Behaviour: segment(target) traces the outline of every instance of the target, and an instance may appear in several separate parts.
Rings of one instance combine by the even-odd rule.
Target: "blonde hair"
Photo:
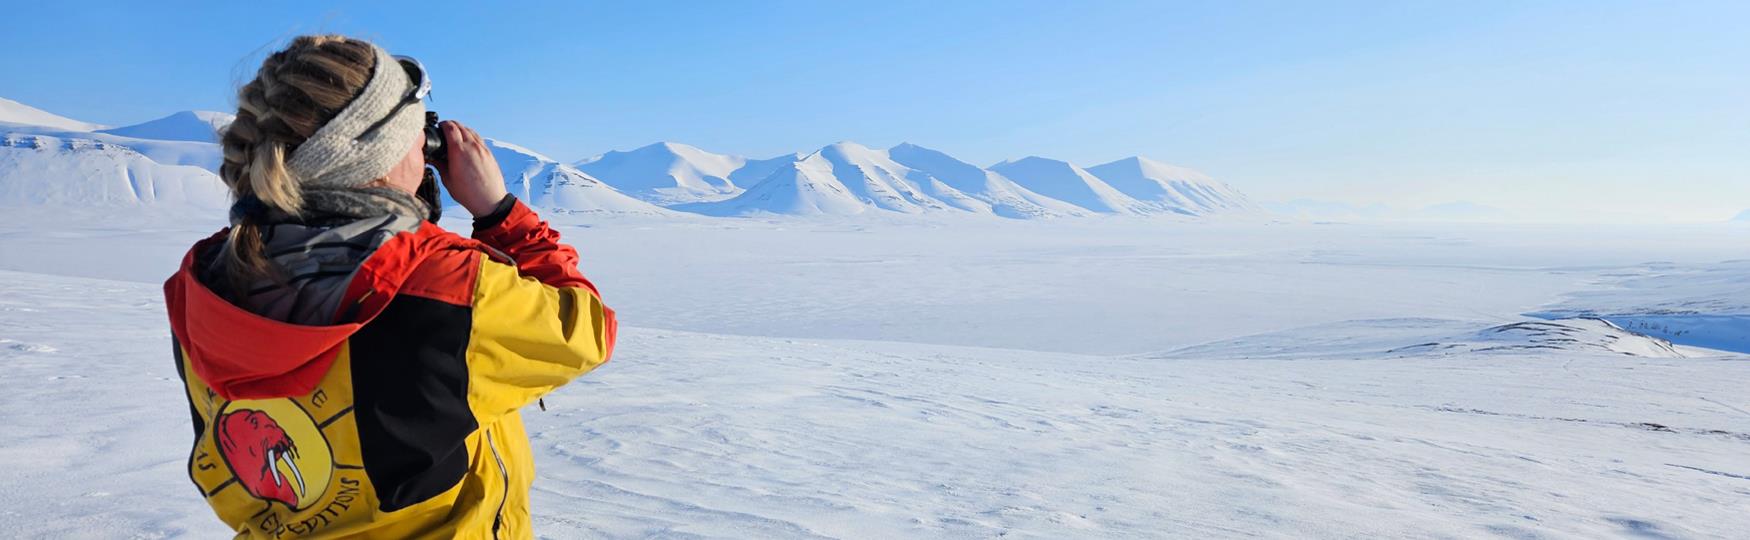
[[[373,45],[364,41],[337,35],[297,36],[288,46],[265,59],[253,79],[239,89],[237,117],[222,136],[223,161],[219,173],[236,201],[252,197],[271,209],[293,215],[299,214],[303,203],[298,182],[287,172],[286,159],[296,148],[349,104],[370,80],[376,61]],[[225,269],[234,282],[246,285],[260,279],[278,276],[279,270],[264,254],[259,216],[245,212],[233,226],[224,249]]]

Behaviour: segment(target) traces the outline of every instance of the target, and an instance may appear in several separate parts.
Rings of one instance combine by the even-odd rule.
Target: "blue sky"
[[[413,3],[256,3],[40,2],[9,5],[0,26],[11,47],[0,58],[0,95],[81,120],[126,125],[186,109],[230,109],[233,89],[272,48],[299,33],[338,32],[376,40],[394,52],[418,56],[435,74],[433,110],[565,161],[662,140],[684,141],[710,150],[764,157],[849,139],[878,147],[913,141],[982,165],[1025,155],[1052,156],[1090,165],[1136,154],[1204,170],[1263,200],[1305,198],[1414,207],[1463,199],[1546,220],[1718,221],[1750,206],[1750,2],[1417,2],[1045,2],[1011,1],[493,3]]]

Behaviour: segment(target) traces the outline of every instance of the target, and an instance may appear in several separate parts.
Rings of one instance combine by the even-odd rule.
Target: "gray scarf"
[[[348,221],[393,214],[424,220],[430,215],[431,209],[425,202],[403,191],[387,187],[364,187],[360,188],[307,188],[304,192],[304,206],[302,212],[306,219],[336,219]]]
[[[401,190],[383,186],[368,186],[353,188],[306,187],[303,191],[303,206],[296,216],[265,205],[255,197],[246,197],[233,204],[230,213],[231,223],[238,224],[247,218],[258,224],[300,223],[311,226],[334,226],[372,217],[399,215],[423,221],[432,216],[431,207],[425,202]]]

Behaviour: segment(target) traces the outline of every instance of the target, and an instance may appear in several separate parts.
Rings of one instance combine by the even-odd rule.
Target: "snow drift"
[[[1475,333],[1443,341],[1422,343],[1396,349],[1390,352],[1442,354],[1499,352],[1522,352],[1544,350],[1605,353],[1654,358],[1683,358],[1687,356],[1666,340],[1633,332],[1601,319],[1581,318],[1544,321],[1527,321],[1494,326]]]
[[[1548,353],[1627,356],[1646,358],[1686,358],[1690,355],[1667,340],[1631,331],[1606,320],[1591,318],[1522,321],[1485,327],[1473,321],[1424,318],[1399,318],[1343,321],[1222,340],[1144,356],[1152,358],[1219,357],[1233,358],[1316,359],[1379,357],[1441,357],[1483,354],[1544,354]]]
[[[122,206],[144,204],[190,204],[203,207],[222,207],[228,200],[227,191],[217,175],[199,167],[159,163],[128,147],[99,140],[10,133],[0,137],[0,206]]]

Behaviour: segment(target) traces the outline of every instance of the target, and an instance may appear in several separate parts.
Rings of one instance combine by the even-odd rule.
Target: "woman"
[[[533,475],[531,452],[518,410],[608,360],[616,336],[615,317],[577,268],[577,254],[529,208],[507,194],[499,168],[477,133],[453,121],[440,125],[449,147],[442,180],[452,197],[475,217],[472,239],[447,232],[429,221],[437,209],[415,195],[424,177],[424,107],[421,101],[430,83],[416,61],[394,58],[368,42],[336,36],[304,36],[264,61],[255,79],[240,89],[237,118],[224,135],[221,175],[235,197],[230,228],[194,245],[165,287],[179,373],[185,382],[196,436],[188,466],[192,480],[221,519],[238,531],[238,538],[337,537],[402,538],[531,538],[528,495]]]

